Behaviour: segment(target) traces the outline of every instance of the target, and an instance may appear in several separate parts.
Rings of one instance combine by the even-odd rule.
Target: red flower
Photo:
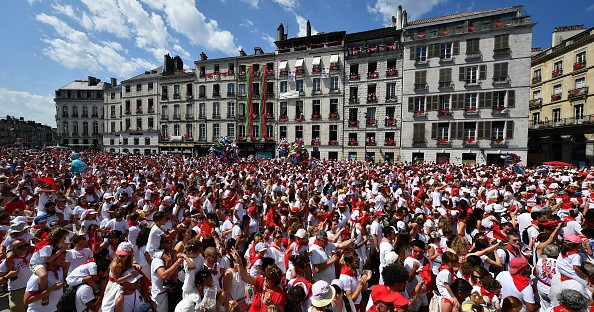
[[[466,138],[466,142],[469,143],[473,143],[474,142],[474,138]]]
[[[443,144],[443,143],[447,143],[448,142],[448,138],[441,138],[440,137],[439,142]]]

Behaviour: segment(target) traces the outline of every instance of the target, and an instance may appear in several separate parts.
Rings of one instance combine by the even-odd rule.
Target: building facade
[[[387,161],[394,162],[400,159],[400,137],[402,94],[402,60],[401,25],[351,34],[346,34],[345,53],[345,72],[347,83],[345,90],[345,101],[343,122],[344,128],[344,156],[350,160]]]
[[[405,32],[404,36],[403,91],[401,161],[423,160],[427,161],[461,163],[501,164],[510,153],[517,154],[525,163],[527,155],[528,108],[526,103],[529,91],[529,72],[533,24],[528,16],[523,15],[521,6],[463,13],[409,22],[403,16]]]
[[[46,125],[43,125],[34,121],[30,121],[26,120],[22,117],[17,118],[12,116],[7,116],[4,118],[0,119],[0,144],[1,146],[34,147],[40,148],[45,147],[54,146],[56,142],[54,136],[54,129]]]
[[[591,66],[594,62],[594,28],[584,30],[582,26],[582,31],[572,37],[568,36],[560,43],[533,56],[531,71],[531,89],[529,103],[530,110],[529,133],[529,163],[536,164],[544,161],[557,160],[573,163],[577,165],[590,165],[594,159],[594,99],[590,96],[589,87],[589,82],[594,81],[594,71]],[[556,29],[556,32],[563,31],[563,27]],[[576,27],[571,27],[572,34]]]
[[[110,83],[101,82],[99,79],[89,76],[87,81],[77,80],[55,91],[56,115],[56,119],[58,134],[58,144],[62,146],[86,148],[95,148],[100,149],[102,140],[104,121],[103,115],[104,91],[111,87]]]

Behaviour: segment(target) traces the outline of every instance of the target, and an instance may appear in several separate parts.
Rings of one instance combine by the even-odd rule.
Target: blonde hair
[[[267,308],[266,312],[281,312],[281,310],[278,306],[274,305],[269,305]]]

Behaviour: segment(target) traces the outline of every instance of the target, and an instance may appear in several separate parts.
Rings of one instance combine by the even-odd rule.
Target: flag
[[[294,70],[293,70],[289,72],[289,74],[288,78],[289,82],[295,82],[295,77],[296,75]]]
[[[321,76],[324,80],[324,78],[329,78],[329,74],[330,70],[329,68],[322,68]]]

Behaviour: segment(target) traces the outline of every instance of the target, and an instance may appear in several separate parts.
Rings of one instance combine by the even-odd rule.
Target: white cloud
[[[276,46],[274,42],[277,40],[273,37],[263,32],[262,39],[268,43],[273,50],[276,50]]]
[[[296,14],[295,16],[297,24],[298,24],[299,28],[298,32],[297,37],[302,37],[306,36],[307,32],[307,20],[301,16]],[[312,26],[311,30],[311,34],[313,35],[318,33]]]
[[[425,14],[431,11],[438,4],[447,2],[449,0],[401,0],[397,3],[390,0],[375,0],[374,3],[367,5],[367,11],[372,14],[378,14],[382,16],[382,19],[386,25],[389,25],[391,21],[391,17],[396,15],[396,12],[398,5],[402,5],[403,9],[407,11],[408,15],[408,20],[410,21],[418,19]]]
[[[594,10],[594,4],[590,5],[586,10],[586,11],[590,11]]]
[[[148,61],[138,58],[127,58],[117,52],[123,50],[120,43],[109,41],[105,41],[100,44],[93,43],[85,33],[75,30],[59,18],[42,13],[36,16],[36,20],[53,27],[58,38],[46,38],[41,40],[48,45],[43,52],[52,59],[68,68],[83,68],[91,72],[95,72],[101,70],[106,70],[121,77],[128,77],[144,69],[157,67]]]
[[[292,11],[297,8],[297,7],[299,4],[298,0],[271,0],[274,2],[281,6],[281,7],[287,11]]]
[[[16,117],[24,117],[28,120],[33,120],[54,127],[56,126],[55,117],[55,103],[54,103],[52,94],[43,96],[29,93],[29,92],[9,90],[0,87],[0,112],[4,115],[10,115]],[[22,114],[26,111],[26,115]]]
[[[250,20],[246,18],[243,18],[241,23],[239,25],[240,27],[244,27],[249,28],[253,27],[254,23]]]
[[[240,0],[243,2],[247,3],[254,8],[258,8],[259,2],[261,0]]]
[[[27,0],[28,3],[32,6],[37,2],[41,2],[41,0]]]

